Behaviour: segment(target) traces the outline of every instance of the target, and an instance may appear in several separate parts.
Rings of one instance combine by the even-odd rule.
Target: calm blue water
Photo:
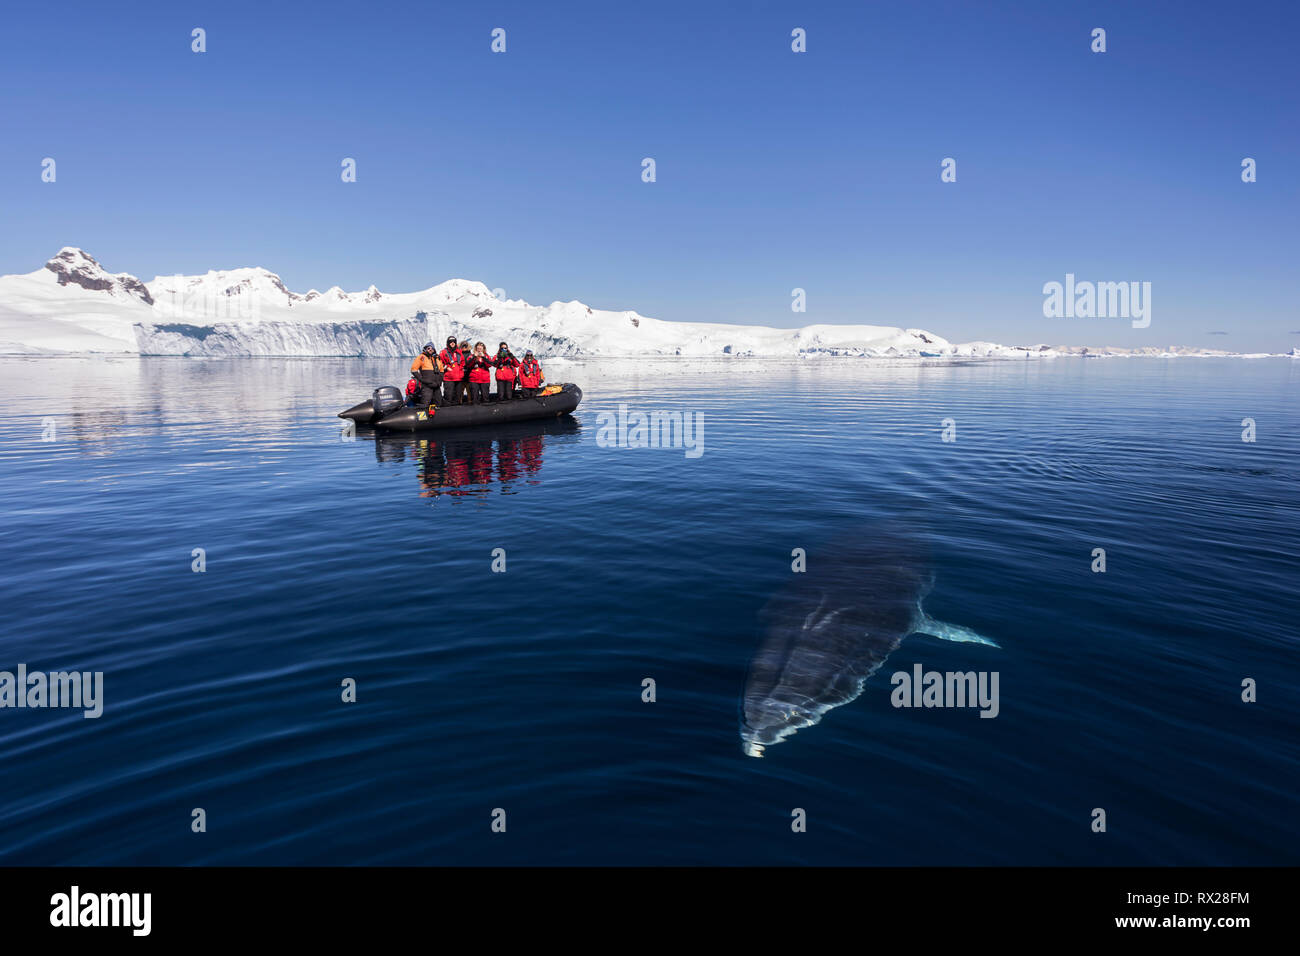
[[[0,359],[0,670],[103,670],[107,703],[98,721],[67,710],[0,710],[0,862],[28,864],[468,864],[472,863],[1177,864],[1296,863],[1300,733],[1297,682],[1300,365],[1288,360],[1120,360],[966,364],[611,362],[551,366],[551,379],[578,381],[587,394],[573,425],[440,442],[340,438],[335,412],[399,377],[397,363],[359,360]],[[737,708],[763,602],[791,579],[791,549],[807,548],[811,573],[826,541],[904,517],[930,551],[938,580],[926,610],[996,639],[1001,649],[910,637],[856,699],[755,760],[740,752]],[[998,670],[1001,714],[891,708],[889,674],[920,662],[929,670]],[[705,453],[598,447],[595,414],[618,405],[703,413]],[[1090,832],[1092,808],[1108,811],[1107,833]],[[190,832],[192,808],[207,810],[208,832]],[[1090,572],[1093,548],[1107,549],[1107,573]],[[1258,703],[1240,701],[1245,677],[1258,680]],[[808,811],[807,833],[790,832],[794,807]],[[507,834],[491,833],[490,813],[507,810]],[[956,419],[957,442],[940,441],[940,420]],[[343,679],[357,680],[358,702],[340,701]],[[507,549],[507,573],[490,571],[496,547]],[[1241,441],[1244,417],[1257,421],[1258,441]],[[55,419],[57,441],[40,441],[44,417]],[[206,549],[206,572],[191,571],[193,548]],[[657,702],[640,699],[645,677],[657,681]]]

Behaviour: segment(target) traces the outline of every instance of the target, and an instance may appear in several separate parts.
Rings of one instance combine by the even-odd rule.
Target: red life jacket
[[[463,381],[465,372],[465,359],[463,354],[459,349],[450,351],[445,348],[439,355],[445,366],[444,375],[444,381],[453,382]]]
[[[536,388],[540,385],[541,375],[540,365],[534,360],[525,360],[520,367],[520,385],[525,388]]]
[[[491,379],[490,367],[492,363],[491,359],[487,357],[473,356],[471,360],[473,364],[472,365],[469,372],[469,382],[484,384],[490,383]]]
[[[408,381],[406,388],[406,395],[409,397],[415,395],[420,387],[420,383],[415,379],[413,378]]]
[[[515,369],[521,364],[513,358],[508,358],[500,361],[497,364],[496,377],[498,381],[514,382],[516,373]]]

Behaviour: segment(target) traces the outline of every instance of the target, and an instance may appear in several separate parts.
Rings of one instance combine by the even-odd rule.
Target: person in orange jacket
[[[439,386],[443,384],[443,365],[436,351],[436,347],[432,341],[425,343],[421,353],[411,363],[410,369],[413,379],[419,384],[416,393],[416,405],[440,405],[438,397]],[[408,395],[412,393],[408,385]]]

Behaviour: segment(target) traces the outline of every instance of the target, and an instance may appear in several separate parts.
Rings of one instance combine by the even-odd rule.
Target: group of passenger
[[[517,359],[503,340],[495,356],[489,355],[483,342],[477,342],[471,349],[468,340],[457,340],[455,336],[449,336],[444,349],[439,353],[434,343],[429,341],[411,364],[412,377],[406,391],[408,403],[415,405],[432,405],[485,404],[491,400],[500,401],[533,397],[541,391],[545,378],[532,350],[527,350],[522,361]],[[498,389],[494,395],[489,395],[489,387],[494,371]]]

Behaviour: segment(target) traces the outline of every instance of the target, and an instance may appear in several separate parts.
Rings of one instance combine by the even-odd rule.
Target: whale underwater
[[[807,571],[794,574],[794,581],[773,596],[760,614],[764,634],[749,664],[743,692],[740,734],[744,754],[761,758],[767,749],[802,729],[817,724],[827,712],[859,697],[865,684],[908,635],[922,634],[950,641],[999,646],[967,628],[934,620],[921,607],[935,582],[920,545],[905,537],[868,535],[840,541],[807,554]]]

